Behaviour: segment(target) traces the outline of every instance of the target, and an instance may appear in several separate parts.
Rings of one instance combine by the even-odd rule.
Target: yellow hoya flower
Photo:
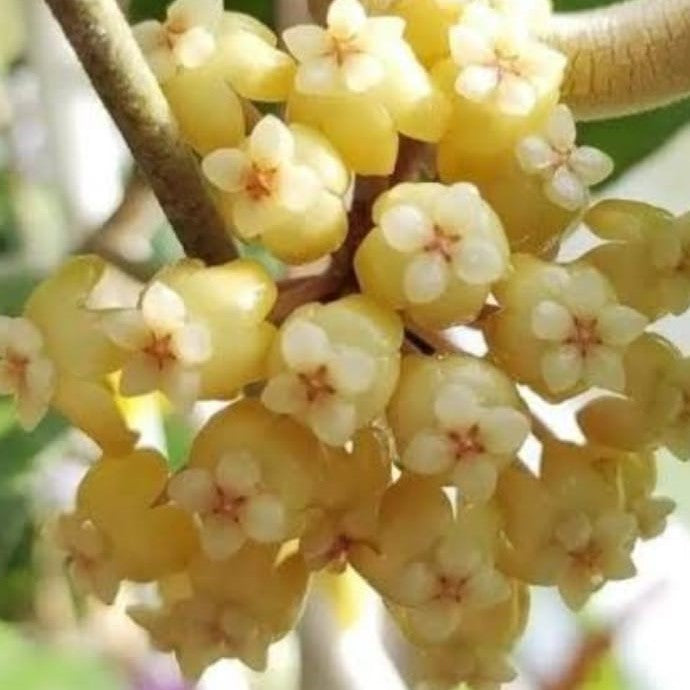
[[[197,679],[209,665],[222,658],[237,658],[255,670],[262,671],[266,669],[268,647],[287,633],[294,625],[299,614],[308,582],[308,574],[300,557],[296,555],[285,557],[276,554],[274,549],[248,545],[241,552],[223,562],[197,560],[190,569],[191,591],[184,596],[165,603],[155,610],[140,605],[129,610],[132,619],[148,631],[156,648],[166,652],[174,652],[183,674],[190,679]]]
[[[299,125],[285,126],[276,116],[268,115],[257,124],[242,148],[216,150],[205,157],[202,166],[206,177],[227,196],[231,224],[243,240],[260,238],[268,249],[279,258],[290,263],[303,263],[315,260],[340,247],[347,233],[347,215],[342,197],[349,187],[349,176],[338,155],[326,139],[317,132]]]
[[[434,327],[441,327],[472,320],[484,305],[493,284],[506,276],[509,269],[509,254],[508,245],[499,220],[472,184],[462,183],[450,186],[433,183],[405,183],[392,188],[377,200],[373,215],[376,226],[362,242],[355,257],[355,269],[363,291],[396,309],[402,310],[417,322]],[[385,274],[380,271],[381,265],[386,265]]]
[[[288,114],[291,120],[310,125],[322,131],[340,152],[348,166],[360,174],[389,174],[393,169],[397,153],[398,132],[425,141],[437,141],[442,134],[447,114],[447,105],[403,38],[404,23],[398,16],[368,17],[359,0],[334,0],[329,7],[326,29],[311,25],[301,25],[289,28],[284,33],[284,39],[290,51],[299,62],[293,91],[288,102]]]
[[[396,384],[399,364],[399,348],[402,338],[402,328],[394,314],[388,314],[372,301],[360,295],[353,295],[326,305],[309,304],[295,311],[284,324],[273,348],[269,364],[270,376],[261,396],[264,405],[274,412],[291,415],[312,430],[321,441],[331,446],[341,446],[351,439],[355,432],[381,414]]]
[[[160,82],[185,137],[198,152],[204,153],[218,147],[236,145],[245,133],[244,105],[238,96],[248,99],[273,102],[285,100],[293,77],[294,65],[290,57],[276,48],[277,39],[270,30],[252,17],[234,12],[224,12],[222,0],[177,0],[168,7],[166,20],[162,22],[154,20],[145,21],[133,27],[133,32],[153,71]]]
[[[586,264],[564,266],[547,263],[526,255],[513,255],[515,273],[495,290],[498,300],[503,308],[487,321],[486,331],[492,352],[499,358],[506,371],[544,395],[558,400],[592,386],[597,386],[618,392],[624,392],[626,376],[623,357],[627,349],[644,331],[648,322],[644,315],[631,308],[619,303],[610,285],[601,273]]]
[[[241,400],[215,415],[200,432],[194,442],[188,466],[170,480],[167,492],[172,501],[197,518],[203,552],[209,559],[223,560],[238,552],[247,541],[265,544],[278,544],[298,536],[303,527],[302,514],[311,498],[313,477],[316,473],[316,440],[292,420],[274,415],[255,400]]]
[[[110,542],[114,561],[122,578],[142,582],[152,581],[183,570],[199,548],[196,532],[190,518],[183,510],[162,500],[168,477],[165,460],[159,453],[149,450],[135,450],[126,455],[102,457],[86,474],[79,487],[77,499],[77,515],[91,522]]]
[[[105,311],[98,314],[100,331],[118,348],[123,363],[119,389],[125,395],[139,395],[160,389],[178,408],[184,410],[200,399],[230,399],[244,385],[262,377],[264,359],[275,329],[264,320],[273,306],[277,290],[268,275],[256,262],[239,260],[208,269],[196,261],[184,260],[162,270],[142,292],[137,307]]]
[[[464,356],[432,357],[409,355],[403,359],[399,385],[388,409],[388,419],[397,442],[402,468],[419,475],[437,479],[440,483],[454,485],[460,490],[460,500],[469,504],[488,501],[493,494],[500,471],[513,460],[529,433],[530,423],[525,413],[520,411],[518,398],[512,384],[504,374],[487,363]]]
[[[133,445],[136,436],[129,431],[114,402],[112,393],[106,381],[106,375],[120,368],[121,360],[117,351],[107,339],[95,329],[96,321],[85,305],[89,296],[104,274],[107,265],[99,258],[86,256],[71,259],[53,276],[39,285],[28,299],[23,316],[18,318],[0,317],[0,394],[15,396],[18,421],[27,430],[33,429],[43,417],[50,406],[65,415],[75,426],[79,427],[107,451],[122,452]]]
[[[56,535],[58,545],[67,552],[67,565],[73,584],[81,594],[93,594],[104,603],[111,604],[115,599],[122,577],[117,563],[113,557],[111,545],[106,535],[89,520],[85,520],[76,514],[62,514],[58,521]]]

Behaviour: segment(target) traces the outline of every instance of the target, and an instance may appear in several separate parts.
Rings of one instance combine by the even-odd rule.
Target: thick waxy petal
[[[261,398],[262,402],[269,410],[281,414],[299,414],[305,410],[308,403],[304,387],[295,375],[288,373],[282,373],[270,379],[267,383],[262,393]]]
[[[330,4],[327,16],[327,23],[330,33],[334,36],[340,38],[349,38],[358,33],[365,25],[367,21],[367,16],[365,11],[361,4],[358,0],[335,0]]]
[[[476,63],[477,64],[490,63],[495,57],[493,48],[482,32],[467,26],[459,25],[451,27],[449,34],[449,39],[451,55],[456,64],[463,66]]]
[[[625,370],[621,354],[612,348],[605,346],[596,346],[589,350],[585,359],[585,378],[590,385],[617,392],[623,392],[625,388]]]
[[[599,315],[597,329],[604,343],[613,346],[627,346],[643,333],[648,323],[648,319],[641,313],[631,308],[621,305],[613,304],[605,307]]]
[[[551,178],[547,180],[544,186],[544,191],[548,199],[558,206],[570,211],[575,211],[586,205],[588,198],[588,190],[578,175],[575,175],[567,166],[560,166],[556,170]]]
[[[455,83],[455,88],[458,94],[472,101],[476,101],[480,102],[486,100],[497,88],[499,84],[499,75],[495,67],[478,65],[471,65],[462,69]]]
[[[313,169],[303,165],[284,165],[281,170],[277,192],[278,198],[283,206],[290,211],[297,212],[304,211],[313,205],[323,186]]]
[[[440,297],[446,289],[448,281],[448,269],[443,259],[435,252],[425,252],[413,258],[407,267],[404,277],[404,288],[406,297],[414,304],[422,304],[432,302]]]
[[[100,318],[100,325],[103,331],[113,343],[127,350],[139,350],[147,344],[151,335],[150,330],[140,310],[131,309],[107,311]]]
[[[574,328],[574,324],[573,319],[569,311],[564,306],[554,301],[546,300],[541,302],[533,309],[532,314],[531,323],[532,331],[537,338],[544,340],[556,342],[563,342],[570,336]]]
[[[223,4],[222,0],[176,0],[168,6],[167,17],[168,21],[172,23],[190,27],[195,26],[204,26],[212,28],[221,20],[223,12]]]
[[[380,221],[380,227],[388,244],[396,250],[405,253],[412,253],[422,250],[427,243],[433,239],[433,225],[430,218],[420,209],[413,205],[401,204],[392,207],[382,214]]]
[[[554,393],[562,393],[572,388],[581,380],[584,370],[584,364],[579,351],[575,346],[567,345],[554,347],[543,354],[541,362],[541,371],[547,386]]]
[[[399,574],[393,587],[395,597],[401,603],[408,606],[416,606],[421,605],[430,600],[435,593],[437,585],[437,576],[427,562],[415,561],[404,566]]]
[[[261,466],[257,459],[248,451],[234,451],[226,454],[219,461],[215,470],[215,475],[218,486],[230,496],[249,496],[256,493],[261,480]]]
[[[522,445],[529,434],[530,426],[526,415],[512,408],[506,407],[495,407],[482,412],[479,424],[482,439],[488,452],[499,455],[516,453]]]
[[[459,432],[466,431],[479,421],[481,416],[481,410],[478,398],[470,387],[459,384],[447,384],[440,389],[434,401],[434,413],[441,427],[445,430]]]
[[[356,429],[356,410],[354,405],[332,395],[309,407],[308,422],[317,437],[326,444],[334,446],[341,446],[351,439]]]
[[[292,134],[286,125],[276,117],[272,115],[268,115],[257,124],[251,134],[249,142],[249,153],[254,164],[263,169],[270,169],[278,167],[281,163],[289,161],[294,157],[294,140]]]
[[[211,339],[209,331],[204,324],[198,323],[189,323],[172,333],[172,349],[181,363],[188,366],[193,366],[202,364],[208,360],[212,355],[212,348]]]
[[[212,33],[202,26],[192,28],[177,39],[173,48],[173,53],[178,63],[183,67],[189,69],[194,69],[202,66],[212,57],[216,49],[216,42]]]
[[[576,132],[575,123],[570,109],[565,104],[558,104],[554,109],[547,122],[546,131],[546,136],[555,149],[563,153],[568,153],[575,143],[576,137]]]
[[[327,365],[334,354],[327,333],[320,327],[306,319],[295,319],[286,326],[281,338],[281,351],[287,365],[295,371],[310,373],[322,366]]]
[[[332,45],[328,32],[322,28],[314,25],[299,25],[286,29],[283,33],[283,39],[288,49],[296,59],[302,62],[323,56],[328,53]]]
[[[201,542],[204,553],[212,560],[224,560],[235,554],[242,547],[246,540],[245,534],[241,527],[230,517],[211,515],[204,519],[201,534]]]
[[[341,69],[344,82],[348,89],[355,93],[362,93],[375,86],[382,81],[385,76],[383,65],[378,59],[365,53],[361,53],[348,57]]]
[[[462,280],[471,285],[487,285],[495,282],[501,278],[506,269],[506,261],[497,247],[488,240],[474,239],[469,238],[461,241],[458,249],[453,258],[453,265],[456,275]]]
[[[286,515],[284,506],[279,498],[270,494],[260,494],[250,499],[242,513],[242,524],[249,537],[255,541],[262,543],[274,543],[279,542],[285,538],[286,526]]]
[[[448,639],[456,630],[461,620],[461,608],[456,604],[442,600],[434,600],[420,607],[409,609],[408,614],[409,621],[416,633],[429,642],[438,643]]]
[[[525,78],[510,74],[503,74],[497,89],[496,98],[499,109],[507,114],[523,116],[529,114],[535,107],[537,100],[537,93],[533,84]]]
[[[461,491],[461,497],[465,503],[483,503],[489,500],[494,493],[497,484],[498,474],[496,466],[487,459],[480,456],[459,462],[452,472],[451,481]]]
[[[585,268],[572,273],[562,295],[563,300],[572,313],[578,317],[591,318],[598,316],[600,312],[609,300],[606,280],[596,269]]]
[[[453,453],[446,436],[433,431],[421,431],[413,437],[401,456],[401,463],[406,468],[421,475],[432,475],[447,471],[451,466],[453,459]]]
[[[244,187],[246,180],[251,168],[251,164],[246,153],[238,149],[219,149],[205,156],[202,162],[202,170],[209,181],[218,188],[229,193],[235,193],[241,191]]]
[[[184,326],[187,315],[187,311],[183,299],[173,290],[162,282],[155,281],[147,288],[143,294],[141,305],[141,311],[146,324],[156,333],[168,334]]]
[[[613,160],[605,153],[593,147],[583,146],[576,149],[571,155],[569,159],[569,165],[586,185],[590,186],[597,184],[607,178],[613,172],[614,166]]]
[[[376,373],[376,361],[362,349],[345,346],[338,346],[328,365],[329,374],[338,392],[347,395],[355,395],[363,393],[369,389],[374,382]]]
[[[547,141],[541,137],[537,136],[528,136],[520,141],[516,148],[516,155],[521,168],[526,172],[532,174],[540,173],[548,170],[557,164],[559,159],[558,155]]]
[[[216,496],[213,479],[207,471],[199,468],[191,468],[181,472],[170,479],[167,489],[168,496],[176,503],[189,512],[204,514],[212,509]]]

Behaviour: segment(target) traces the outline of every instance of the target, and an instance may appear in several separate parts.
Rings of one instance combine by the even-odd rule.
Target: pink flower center
[[[463,433],[456,431],[449,432],[448,437],[451,442],[456,460],[459,461],[475,455],[485,452],[485,447],[480,438],[480,430],[476,424],[467,431]]]
[[[424,251],[437,253],[443,258],[446,263],[451,263],[455,250],[460,238],[456,236],[452,236],[448,234],[440,227],[434,226],[433,232],[434,236],[424,247]]]
[[[597,319],[591,319],[573,318],[573,333],[565,340],[566,344],[575,345],[583,358],[587,355],[588,350],[592,347],[603,344],[597,328],[598,324]]]
[[[328,371],[326,366],[321,366],[310,374],[303,373],[299,373],[298,377],[305,390],[306,395],[308,402],[312,403],[329,396],[335,394],[335,389],[329,380]]]
[[[164,336],[158,336],[152,333],[150,343],[142,349],[146,355],[154,360],[158,369],[163,370],[166,365],[178,359],[171,348],[172,335],[168,334]]]
[[[257,201],[272,195],[276,186],[278,172],[278,168],[263,168],[253,165],[247,176],[245,183],[245,192],[252,200]]]

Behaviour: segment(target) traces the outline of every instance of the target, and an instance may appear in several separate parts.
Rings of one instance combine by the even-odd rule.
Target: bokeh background
[[[180,249],[145,182],[137,174],[126,149],[41,0],[0,0],[0,313],[16,314],[33,285],[74,251],[98,251],[122,268],[123,284],[180,255]],[[91,443],[56,417],[49,417],[28,437],[16,427],[10,402],[0,399],[0,690],[186,690],[170,658],[150,652],[144,635],[124,616],[125,606],[150,595],[142,588],[126,590],[112,609],[77,598],[66,580],[60,556],[46,537],[55,512],[70,507],[76,485],[97,452]],[[534,590],[531,624],[515,658],[521,676],[510,690],[687,690],[690,684],[687,662],[688,619],[690,612],[690,469],[670,457],[661,458],[661,493],[675,497],[679,506],[664,536],[640,546],[636,555],[640,575],[632,581],[607,586],[578,617],[568,612],[552,592]],[[220,662],[203,676],[198,690],[404,690],[405,685],[397,638],[372,593],[352,573],[338,579],[323,575],[317,582],[298,631],[272,649],[270,672],[260,677],[231,662]],[[598,194],[647,201],[681,214],[690,208],[690,101],[644,115],[582,126],[580,139],[606,150],[616,160],[617,176]],[[126,415],[148,443],[166,451],[174,468],[182,463],[195,426],[209,410],[188,422],[175,418],[152,397],[126,404]],[[231,8],[246,11],[277,27],[296,21],[305,13],[301,0],[238,0],[227,3]],[[124,2],[133,20],[160,15],[166,0],[132,0]],[[669,318],[660,327],[690,354],[690,324]],[[569,409],[552,409],[547,412],[563,436],[575,439],[577,435]],[[575,233],[563,250],[569,257],[579,254],[588,243],[586,231]],[[562,1],[556,7],[568,10],[608,3]],[[277,277],[282,266],[259,255]]]

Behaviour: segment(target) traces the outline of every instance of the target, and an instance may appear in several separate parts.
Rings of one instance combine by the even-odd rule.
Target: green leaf
[[[596,665],[582,684],[578,686],[581,690],[625,690],[628,686],[613,655],[609,654]]]
[[[176,472],[185,466],[187,462],[190,449],[195,435],[193,430],[189,423],[183,418],[178,415],[173,414],[169,414],[164,416],[163,423],[166,443],[167,455],[167,460],[169,468],[172,472]]]
[[[273,4],[272,0],[224,0],[225,8],[231,10],[241,12],[252,15],[267,24],[272,26],[273,16]],[[166,7],[170,4],[171,0],[131,0],[129,7],[129,17],[132,22],[136,22],[151,18],[160,19],[164,17]]]
[[[22,638],[16,630],[4,624],[0,629],[0,687],[9,689],[24,690],[76,690],[84,687],[90,690],[119,690],[124,687],[124,681],[98,661],[81,652],[77,655],[56,650],[49,647],[32,643]]]

